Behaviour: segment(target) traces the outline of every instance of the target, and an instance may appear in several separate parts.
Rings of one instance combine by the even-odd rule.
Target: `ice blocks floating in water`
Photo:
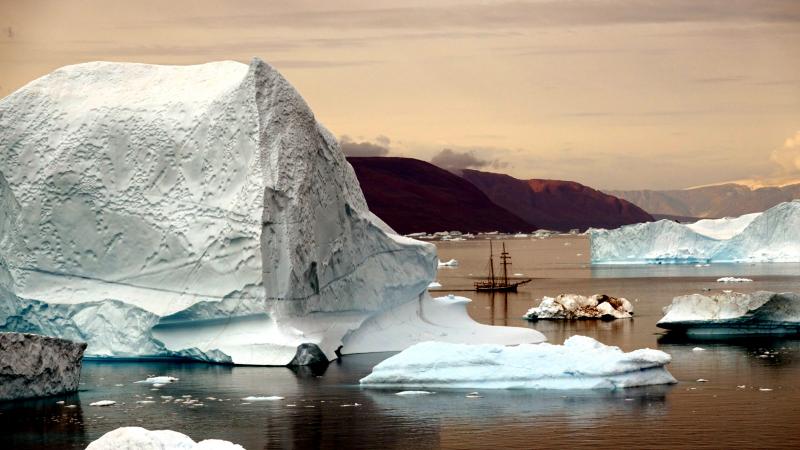
[[[633,314],[633,306],[627,299],[611,297],[603,294],[596,294],[589,297],[575,294],[563,294],[556,297],[543,297],[539,305],[529,309],[523,318],[530,320],[589,319],[602,319],[607,320],[614,319],[631,318]]]
[[[624,226],[614,230],[594,230],[590,231],[592,263],[599,264],[681,263],[716,262],[800,262],[800,199],[779,204],[760,214],[751,214],[733,219],[702,220],[688,226],[668,220]]]
[[[307,358],[297,352],[299,344],[315,344],[328,359],[369,318],[406,305],[433,301],[424,292],[437,273],[435,246],[398,235],[369,211],[354,173],[332,135],[316,121],[309,107],[289,83],[269,65],[257,59],[249,65],[229,61],[192,66],[167,66],[98,62],[65,67],[28,84],[0,101],[0,320],[0,329],[38,332],[88,342],[87,357],[179,356],[211,361],[269,365],[302,364]],[[542,340],[533,330],[521,342]]]
[[[610,389],[672,383],[677,382],[665,368],[671,359],[670,355],[659,350],[642,349],[626,353],[617,347],[607,346],[586,336],[572,336],[561,345],[553,345],[548,343],[513,346],[452,344],[439,342],[425,342],[414,345],[375,366],[371,374],[360,380],[362,386],[369,387],[415,389],[429,388],[504,389]]]
[[[727,291],[711,295],[694,294],[676,297],[671,304],[664,309],[665,315],[656,325],[662,328],[685,332],[690,335],[704,336],[717,335],[761,334],[791,334],[800,333],[800,295],[793,293],[778,293],[762,291],[746,294]]]

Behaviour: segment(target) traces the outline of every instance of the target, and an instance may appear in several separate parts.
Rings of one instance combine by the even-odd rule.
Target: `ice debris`
[[[627,299],[613,297],[602,294],[587,296],[572,294],[563,294],[556,297],[542,297],[539,306],[529,309],[523,318],[530,320],[585,319],[602,319],[606,320],[628,318],[633,316],[633,306]]]

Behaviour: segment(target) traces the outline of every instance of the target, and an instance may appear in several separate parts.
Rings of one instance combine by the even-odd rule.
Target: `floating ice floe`
[[[433,394],[433,392],[420,390],[411,390],[409,391],[404,391],[398,392],[394,395],[403,396],[414,396],[425,395],[429,395]]]
[[[428,289],[432,289],[441,288],[442,286],[442,284],[436,281],[432,281],[428,286]]]
[[[592,230],[590,234],[592,262],[598,264],[681,263],[704,264],[711,262],[796,262],[800,261],[800,199],[779,204],[762,213],[751,214],[731,219],[706,219],[687,225],[668,220],[630,225],[611,230]]]
[[[762,291],[749,294],[736,293],[731,291],[727,291],[710,295],[692,294],[674,298],[672,304],[664,308],[665,315],[656,325],[662,328],[700,336],[750,334],[792,334],[800,332],[800,295],[793,293],[778,293]]]
[[[86,450],[119,450],[126,449],[149,450],[163,450],[167,449],[184,450],[245,450],[242,446],[224,440],[210,439],[196,442],[184,434],[170,430],[149,430],[139,427],[122,427],[109,432],[87,445]]]
[[[86,358],[176,357],[226,363],[260,365],[300,365],[327,361],[355,351],[344,342],[371,342],[373,351],[388,351],[442,334],[466,341],[517,343],[543,340],[538,332],[479,328],[486,336],[454,332],[445,317],[432,326],[423,310],[438,307],[425,290],[436,277],[436,246],[399,235],[370,211],[354,173],[334,136],[317,122],[312,111],[291,84],[269,64],[255,58],[249,65],[231,61],[183,66],[96,62],[63,67],[0,99],[0,330],[19,330],[87,342]],[[364,335],[363,326],[383,320],[405,324],[404,341],[396,342]]]
[[[116,404],[116,401],[110,400],[102,400],[90,403],[90,406],[97,406],[101,407],[106,406],[110,406]]]
[[[563,294],[556,297],[542,297],[539,306],[529,309],[523,318],[530,320],[593,319],[613,320],[614,319],[631,318],[633,314],[633,306],[626,298],[617,298],[602,294],[596,294],[588,297],[574,294]]]
[[[374,366],[372,373],[360,380],[362,387],[422,389],[427,388],[445,389],[450,388],[509,389],[517,388],[540,389],[609,389],[671,383],[677,382],[665,368],[671,359],[668,354],[658,350],[642,349],[626,353],[617,347],[607,346],[593,339],[582,336],[572,336],[561,345],[542,344],[511,346],[454,344],[435,342],[418,343]]]
[[[250,402],[257,401],[275,401],[282,400],[285,398],[281,396],[249,396],[242,399],[244,401]]]
[[[141,384],[164,385],[179,381],[179,378],[174,377],[170,376],[156,376],[154,377],[149,377],[144,380],[137,381],[134,383]]]
[[[739,283],[752,282],[753,280],[748,278],[728,277],[723,277],[718,279],[717,278],[716,282],[721,283]]]
[[[438,261],[438,267],[456,267],[459,265],[458,261],[454,259],[451,259],[447,261]]]

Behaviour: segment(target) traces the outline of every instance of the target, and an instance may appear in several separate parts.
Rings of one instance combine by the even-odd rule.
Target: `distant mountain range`
[[[755,189],[739,184],[731,183],[679,190],[667,190],[661,191],[647,190],[619,191],[611,190],[606,193],[628,200],[655,216],[669,216],[689,218],[716,218],[739,215],[764,211],[780,203],[800,198],[800,183],[778,187],[763,187]]]
[[[581,229],[592,227],[614,228],[621,225],[654,220],[649,214],[628,202],[577,183],[554,180],[520,180],[506,175],[470,170],[463,171],[461,177],[424,161],[409,158],[389,157],[349,157],[371,211],[400,233],[427,232],[454,230],[465,232],[479,232],[494,231],[509,232],[530,231],[543,228],[565,231],[576,228]]]
[[[492,201],[516,214],[528,222],[543,228],[557,230],[565,230],[576,228],[584,230],[590,227],[603,228],[615,228],[628,224],[653,221],[653,217],[636,205],[578,183],[569,181],[537,179],[521,180],[508,175],[470,170],[462,170],[462,176],[483,191]]]

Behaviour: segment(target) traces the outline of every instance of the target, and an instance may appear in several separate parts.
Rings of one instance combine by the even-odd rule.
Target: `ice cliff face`
[[[72,342],[67,340],[31,334],[0,332],[0,400],[9,400],[53,395],[77,391],[79,382],[83,355],[86,344]]]
[[[721,293],[708,296],[697,294],[676,297],[671,304],[664,309],[665,315],[656,325],[662,328],[681,331],[693,335],[779,334],[791,334],[800,333],[800,295],[792,293],[778,293],[762,291],[748,294],[726,291]]]
[[[782,203],[760,214],[752,214],[734,219],[701,220],[693,224],[686,225],[667,220],[626,226],[613,230],[591,230],[592,263],[627,264],[650,263],[742,262],[772,261],[781,262],[800,262],[800,199],[795,201]]]
[[[0,101],[0,207],[0,292],[7,306],[0,309],[0,328],[42,331],[88,341],[87,356],[186,356],[208,360],[253,364],[286,364],[294,358],[298,344],[316,343],[328,357],[369,316],[419,299],[436,273],[436,255],[434,246],[399,236],[369,211],[354,174],[331,134],[317,123],[311,110],[290,84],[268,64],[256,59],[249,65],[226,61],[195,66],[164,66],[98,62],[65,67],[33,82]]]

